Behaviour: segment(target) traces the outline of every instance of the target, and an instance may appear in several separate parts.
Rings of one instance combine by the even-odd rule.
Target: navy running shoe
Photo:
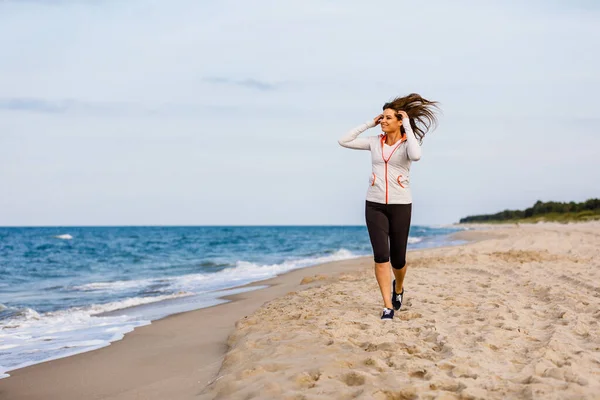
[[[394,316],[394,310],[389,308],[384,308],[383,311],[381,318],[383,320],[392,320]]]
[[[404,292],[404,288],[403,288],[401,293],[397,293],[395,290],[395,285],[396,281],[394,279],[392,286],[392,303],[395,310],[399,310],[400,309],[402,305]]]

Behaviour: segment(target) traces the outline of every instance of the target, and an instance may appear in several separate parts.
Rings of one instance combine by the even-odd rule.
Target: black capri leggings
[[[374,261],[377,263],[384,263],[391,260],[391,264],[394,269],[402,269],[406,263],[406,252],[411,219],[412,204],[383,204],[367,201],[365,211],[366,222],[374,255]]]

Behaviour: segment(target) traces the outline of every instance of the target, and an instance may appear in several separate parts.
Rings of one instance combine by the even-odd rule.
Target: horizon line
[[[5,228],[114,228],[137,227],[366,227],[366,224],[263,224],[265,225],[256,224],[236,225],[232,224],[216,225],[218,224],[196,225],[168,225],[170,224],[160,225],[145,224],[143,225],[0,225],[0,229]],[[440,226],[457,225],[460,223],[456,222],[455,223],[439,224],[411,224],[411,226]]]

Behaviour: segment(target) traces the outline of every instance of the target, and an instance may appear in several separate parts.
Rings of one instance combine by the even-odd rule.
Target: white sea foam
[[[450,229],[458,231],[463,230],[469,230],[469,228],[465,226],[454,223],[451,223],[447,224],[441,224],[427,225],[427,227],[434,229]]]
[[[151,297],[132,298],[120,301],[84,307],[78,307],[42,314],[30,309],[25,309],[17,313],[11,318],[0,321],[0,378],[8,376],[6,372],[15,369],[42,362],[104,347],[114,341],[119,340],[127,333],[140,326],[149,324],[150,321],[132,318],[126,315],[114,316],[96,316],[102,313],[191,295],[191,293],[180,292],[175,294]]]
[[[131,307],[147,304],[193,295],[193,293],[180,291],[173,294],[148,297],[137,297],[109,303],[69,309],[70,310],[52,312],[45,314],[51,316],[60,314],[64,312],[81,311],[87,312],[93,316],[99,314]]]
[[[60,235],[54,236],[54,237],[59,239],[70,240],[74,238],[69,234],[62,234]]]
[[[415,244],[420,242],[424,239],[421,237],[409,237],[408,240],[408,244]]]
[[[119,281],[105,282],[95,282],[72,287],[71,290],[86,291],[91,291],[114,292],[133,289],[138,288],[145,286],[154,284],[158,279],[142,279],[140,280]]]
[[[359,257],[346,249],[341,249],[330,255],[318,257],[313,257],[284,261],[283,263],[267,265],[254,263],[245,261],[238,261],[235,267],[226,269],[217,273],[209,274],[196,274],[179,277],[172,283],[172,287],[181,290],[200,291],[221,289],[223,288],[271,278],[289,271],[323,263],[343,260]]]
[[[217,272],[209,273],[205,272],[196,274],[191,274],[173,277],[165,277],[154,279],[145,279],[124,281],[102,282],[94,282],[72,287],[71,290],[115,293],[154,286],[161,286],[158,290],[167,293],[183,291],[196,293],[223,289],[273,277],[292,270],[323,263],[359,257],[346,249],[341,249],[332,254],[319,257],[312,257],[289,260],[282,263],[268,265],[242,261],[238,261],[235,266]]]

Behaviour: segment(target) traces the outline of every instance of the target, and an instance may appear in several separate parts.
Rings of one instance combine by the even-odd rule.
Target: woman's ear
[[[402,115],[401,115],[397,113],[396,114],[395,113],[396,117],[398,120],[401,126],[402,124]]]

